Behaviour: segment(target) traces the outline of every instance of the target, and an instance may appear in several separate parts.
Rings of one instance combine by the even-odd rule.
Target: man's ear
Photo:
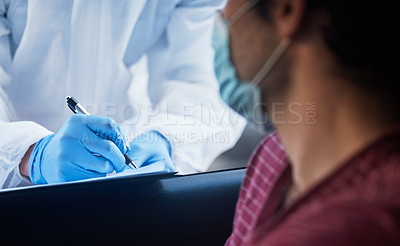
[[[274,9],[272,14],[278,34],[281,39],[287,38],[291,38],[297,34],[301,27],[305,13],[306,5],[307,0],[276,0],[275,3]]]

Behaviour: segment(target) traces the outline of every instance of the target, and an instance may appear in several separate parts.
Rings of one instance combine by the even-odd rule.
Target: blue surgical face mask
[[[220,84],[220,92],[223,99],[230,107],[243,116],[250,122],[256,125],[261,131],[270,131],[274,128],[268,116],[264,112],[260,89],[258,87],[261,82],[269,73],[288,47],[290,42],[286,39],[281,43],[252,81],[243,81],[238,78],[236,70],[230,59],[229,28],[260,1],[258,0],[251,1],[240,9],[228,20],[223,19],[220,15],[217,15],[213,37],[213,46],[216,52],[215,61],[215,70],[217,78]]]
[[[261,100],[260,92],[258,88],[249,82],[240,80],[237,75],[237,72],[230,59],[230,51],[228,27],[227,22],[217,14],[213,38],[213,46],[216,52],[215,60],[214,62],[216,75],[220,85],[220,93],[224,101],[234,110],[251,122],[255,122],[260,113],[255,107]]]

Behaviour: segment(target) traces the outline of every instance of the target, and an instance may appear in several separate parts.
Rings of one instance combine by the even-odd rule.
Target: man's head
[[[398,39],[394,33],[398,28],[398,19],[396,11],[395,1],[388,1],[384,3],[374,0],[354,0],[350,1],[338,0],[261,0],[258,4],[230,28],[231,37],[232,61],[236,66],[240,77],[245,80],[251,80],[271,56],[282,40],[290,39],[292,44],[260,85],[266,102],[269,106],[277,102],[288,103],[296,101],[303,103],[310,101],[332,100],[333,97],[339,100],[342,95],[352,93],[358,98],[371,98],[366,104],[367,111],[369,105],[385,105],[388,112],[392,114],[398,115],[399,103],[397,96],[400,91],[400,85],[394,77],[395,66],[398,53]],[[225,18],[229,18],[236,11],[251,0],[230,0],[224,12]]]

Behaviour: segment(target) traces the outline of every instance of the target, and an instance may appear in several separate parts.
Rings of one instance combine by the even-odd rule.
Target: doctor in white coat
[[[0,188],[5,188],[44,183],[61,182],[100,176],[113,171],[121,171],[124,167],[122,156],[126,151],[139,165],[150,164],[158,160],[171,158],[174,168],[183,173],[206,170],[212,161],[220,154],[235,144],[245,125],[245,120],[234,113],[222,102],[213,70],[213,52],[211,40],[215,10],[222,8],[225,0],[28,0],[0,0]],[[65,104],[67,94],[76,97],[93,114],[107,117],[92,116],[88,118],[73,116]],[[135,83],[135,69],[130,67],[140,62],[149,71],[143,83]],[[122,127],[128,136],[122,136]]]

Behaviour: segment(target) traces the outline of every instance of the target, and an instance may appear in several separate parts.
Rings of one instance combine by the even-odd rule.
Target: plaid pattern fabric
[[[239,200],[237,204],[233,229],[233,232],[226,244],[230,246],[241,245],[247,240],[249,233],[255,229],[257,220],[260,216],[265,204],[274,185],[288,165],[288,163],[284,149],[277,133],[275,132],[270,135],[261,142],[251,157],[247,171],[241,188]]]
[[[276,214],[276,212],[284,193],[284,189],[279,189],[291,183],[290,167],[278,135],[274,133],[262,142],[253,155],[241,190],[234,222],[233,232],[226,245],[312,246],[317,245],[332,246],[377,245],[400,245],[400,130],[396,130],[384,136],[355,155],[329,176],[304,195],[289,208]]]

